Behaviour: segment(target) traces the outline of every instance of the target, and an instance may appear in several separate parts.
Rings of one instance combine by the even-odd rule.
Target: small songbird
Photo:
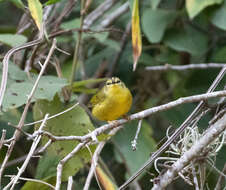
[[[121,116],[125,115],[130,109],[132,104],[132,96],[130,91],[121,80],[117,77],[111,77],[113,78],[107,80],[104,86],[101,90],[97,92],[97,94],[92,97],[90,101],[92,108],[92,113],[94,117],[100,120],[105,121],[112,121],[117,119]]]

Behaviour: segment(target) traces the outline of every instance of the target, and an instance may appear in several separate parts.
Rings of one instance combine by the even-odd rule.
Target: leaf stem
[[[78,38],[77,40],[75,49],[74,54],[72,68],[71,76],[70,81],[70,86],[72,87],[76,72],[77,65],[78,61],[79,48],[81,43],[82,35],[82,31],[84,20],[84,15],[85,15],[83,11],[85,3],[85,0],[82,0],[81,3],[81,10],[80,25],[80,30],[78,32]]]

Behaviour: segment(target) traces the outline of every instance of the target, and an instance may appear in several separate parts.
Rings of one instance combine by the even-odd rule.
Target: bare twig
[[[225,66],[225,64],[215,63],[204,63],[202,64],[197,64],[181,65],[173,65],[167,64],[160,66],[148,66],[144,69],[151,71],[164,71],[173,70],[184,71],[189,70],[200,69],[217,68],[221,68]]]
[[[0,141],[0,151],[2,147],[2,146],[4,143],[4,142],[6,135],[6,130],[4,128],[2,131],[2,135]]]
[[[8,72],[8,65],[10,57],[16,52],[29,47],[34,46],[41,43],[43,39],[44,34],[44,30],[41,30],[41,32],[38,39],[24,44],[18,47],[13,48],[8,51],[4,57],[3,62],[2,78],[1,82],[0,93],[0,109],[2,106],[2,104],[6,88],[7,84]]]
[[[137,141],[139,133],[141,128],[142,122],[142,120],[139,120],[138,126],[137,129],[136,134],[133,141],[131,142],[132,150],[135,151],[137,149],[136,144],[137,146]]]
[[[73,180],[72,176],[69,176],[68,181],[67,190],[72,190],[73,184]]]
[[[61,160],[60,161],[57,167],[57,174],[56,183],[55,190],[60,190],[61,183],[62,173],[63,168],[64,164],[68,161],[82,148],[87,144],[86,140],[85,142],[80,143],[66,156]]]
[[[175,162],[170,169],[168,169],[166,173],[162,175],[159,179],[159,182],[155,184],[154,185],[152,189],[155,190],[159,189],[163,189],[169,184],[173,181],[174,178],[177,174],[179,172],[188,164],[198,155],[202,152],[202,150],[216,138],[226,129],[226,113],[224,116],[208,129],[202,137],[186,152],[182,155],[180,159]]]
[[[99,156],[106,143],[106,141],[101,141],[103,142],[100,142],[95,151],[92,158],[92,164],[90,168],[89,173],[86,179],[85,185],[83,189],[84,190],[88,190],[92,179],[93,175],[95,172],[95,171],[97,164]],[[119,127],[115,129],[114,129],[109,132],[109,135],[113,135],[117,133],[118,130],[120,130],[120,127]]]
[[[130,183],[144,171],[147,167],[151,165],[156,158],[159,157],[160,154],[166,150],[169,145],[181,135],[186,128],[190,124],[193,119],[200,111],[204,104],[204,103],[203,99],[194,110],[188,117],[181,125],[165,143],[155,152],[151,155],[151,156],[141,168],[122,185],[119,189],[125,189],[128,185]],[[215,79],[212,84],[207,91],[207,94],[209,94],[214,90],[221,80],[225,74],[226,70],[226,66],[224,66],[221,70],[217,77]]]
[[[91,28],[89,27],[99,18],[108,10],[118,1],[116,0],[107,0],[105,1],[92,12],[87,16],[86,17],[84,21],[84,24],[83,29]]]
[[[109,26],[114,20],[129,10],[129,2],[126,2],[112,13],[107,16],[106,17],[100,24],[99,26],[101,26],[98,28],[105,28]]]
[[[63,18],[70,14],[74,7],[77,2],[77,0],[69,0],[64,7],[64,8],[61,13],[53,24],[54,24],[54,28],[53,31],[57,30],[58,29],[61,22],[62,22]]]
[[[37,134],[37,135],[34,140],[31,147],[29,152],[23,164],[19,170],[17,174],[11,181],[3,190],[6,190],[11,186],[10,190],[13,190],[15,186],[17,183],[17,182],[22,174],[25,170],[30,160],[34,154],[35,151],[41,139],[41,135],[38,134],[39,131],[43,131],[42,130],[44,127],[46,123],[47,117],[48,119],[48,114],[46,114],[43,121],[38,130],[38,131],[35,132],[34,135]]]
[[[46,59],[44,63],[33,87],[30,94],[28,95],[28,99],[21,117],[19,122],[17,126],[18,129],[21,129],[23,127],[25,118],[26,118],[27,112],[29,107],[31,103],[32,98],[37,87],[39,81],[41,77],[44,72],[44,71],[47,66],[51,56],[53,53],[56,46],[56,41],[54,38],[52,46]],[[0,183],[1,185],[1,180],[4,170],[6,164],[9,158],[10,157],[14,147],[17,139],[18,139],[20,135],[20,131],[18,130],[16,130],[13,136],[13,140],[14,139],[10,144],[5,157],[2,163],[0,170]]]
[[[70,82],[71,87],[72,87],[75,76],[77,64],[78,64],[79,51],[82,39],[82,33],[81,29],[78,33],[78,38],[76,44],[76,46],[74,52],[72,65],[72,69],[71,73]],[[80,29],[84,28],[83,27],[84,19],[84,14],[81,14],[80,17]],[[84,8],[85,4],[85,0],[81,0],[81,13]]]
[[[111,77],[113,75],[113,71],[114,72],[118,62],[119,62],[119,60],[121,56],[126,45],[127,39],[129,34],[131,30],[131,22],[129,22],[126,27],[126,28],[125,32],[124,32],[122,37],[120,41],[121,41],[120,45],[120,49],[114,57],[114,59],[112,65],[107,74],[107,77]]]
[[[36,179],[28,178],[20,177],[19,180],[29,181],[34,182],[40,183],[48,186],[52,189],[54,189],[56,188],[52,185],[44,181]],[[9,177],[13,178],[16,176],[12,175],[5,175],[5,177]]]
[[[101,142],[100,142],[95,151],[93,155],[92,162],[89,172],[89,173],[86,179],[85,185],[83,189],[84,190],[88,190],[92,179],[94,173],[97,165],[99,155],[103,148],[106,143],[105,141]]]
[[[224,176],[222,175],[220,175],[217,182],[216,186],[214,190],[220,190],[223,182],[225,182]],[[222,172],[222,173],[226,175],[226,164],[225,164],[223,169]]]
[[[49,117],[48,116],[48,120],[52,119],[59,116],[60,115],[61,115],[69,111],[70,111],[75,108],[75,107],[79,105],[79,103],[77,103],[75,104],[69,108],[63,111]],[[31,123],[25,124],[24,125],[24,126],[28,126],[40,123],[44,120],[42,119],[43,120],[36,121]]]

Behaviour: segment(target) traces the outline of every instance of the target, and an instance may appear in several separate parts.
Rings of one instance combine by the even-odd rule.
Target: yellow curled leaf
[[[42,13],[43,15],[42,4],[38,1],[40,0],[28,0],[28,5],[31,15],[35,22],[39,30],[41,30],[42,22]]]
[[[98,180],[100,184],[103,189],[104,190],[116,190],[117,188],[116,186],[112,181],[106,174],[98,165],[96,168],[96,173]]]
[[[140,25],[139,8],[139,2],[138,0],[134,0],[133,2],[132,15],[132,38],[133,54],[133,58],[134,62],[133,67],[133,71],[135,71],[138,60],[141,54],[142,48],[141,34],[140,29]]]

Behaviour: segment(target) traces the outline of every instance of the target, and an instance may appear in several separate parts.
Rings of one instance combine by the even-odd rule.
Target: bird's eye
[[[111,85],[113,83],[109,82],[106,82],[106,85]]]
[[[115,84],[120,83],[120,80],[116,80],[115,83],[117,83]]]

